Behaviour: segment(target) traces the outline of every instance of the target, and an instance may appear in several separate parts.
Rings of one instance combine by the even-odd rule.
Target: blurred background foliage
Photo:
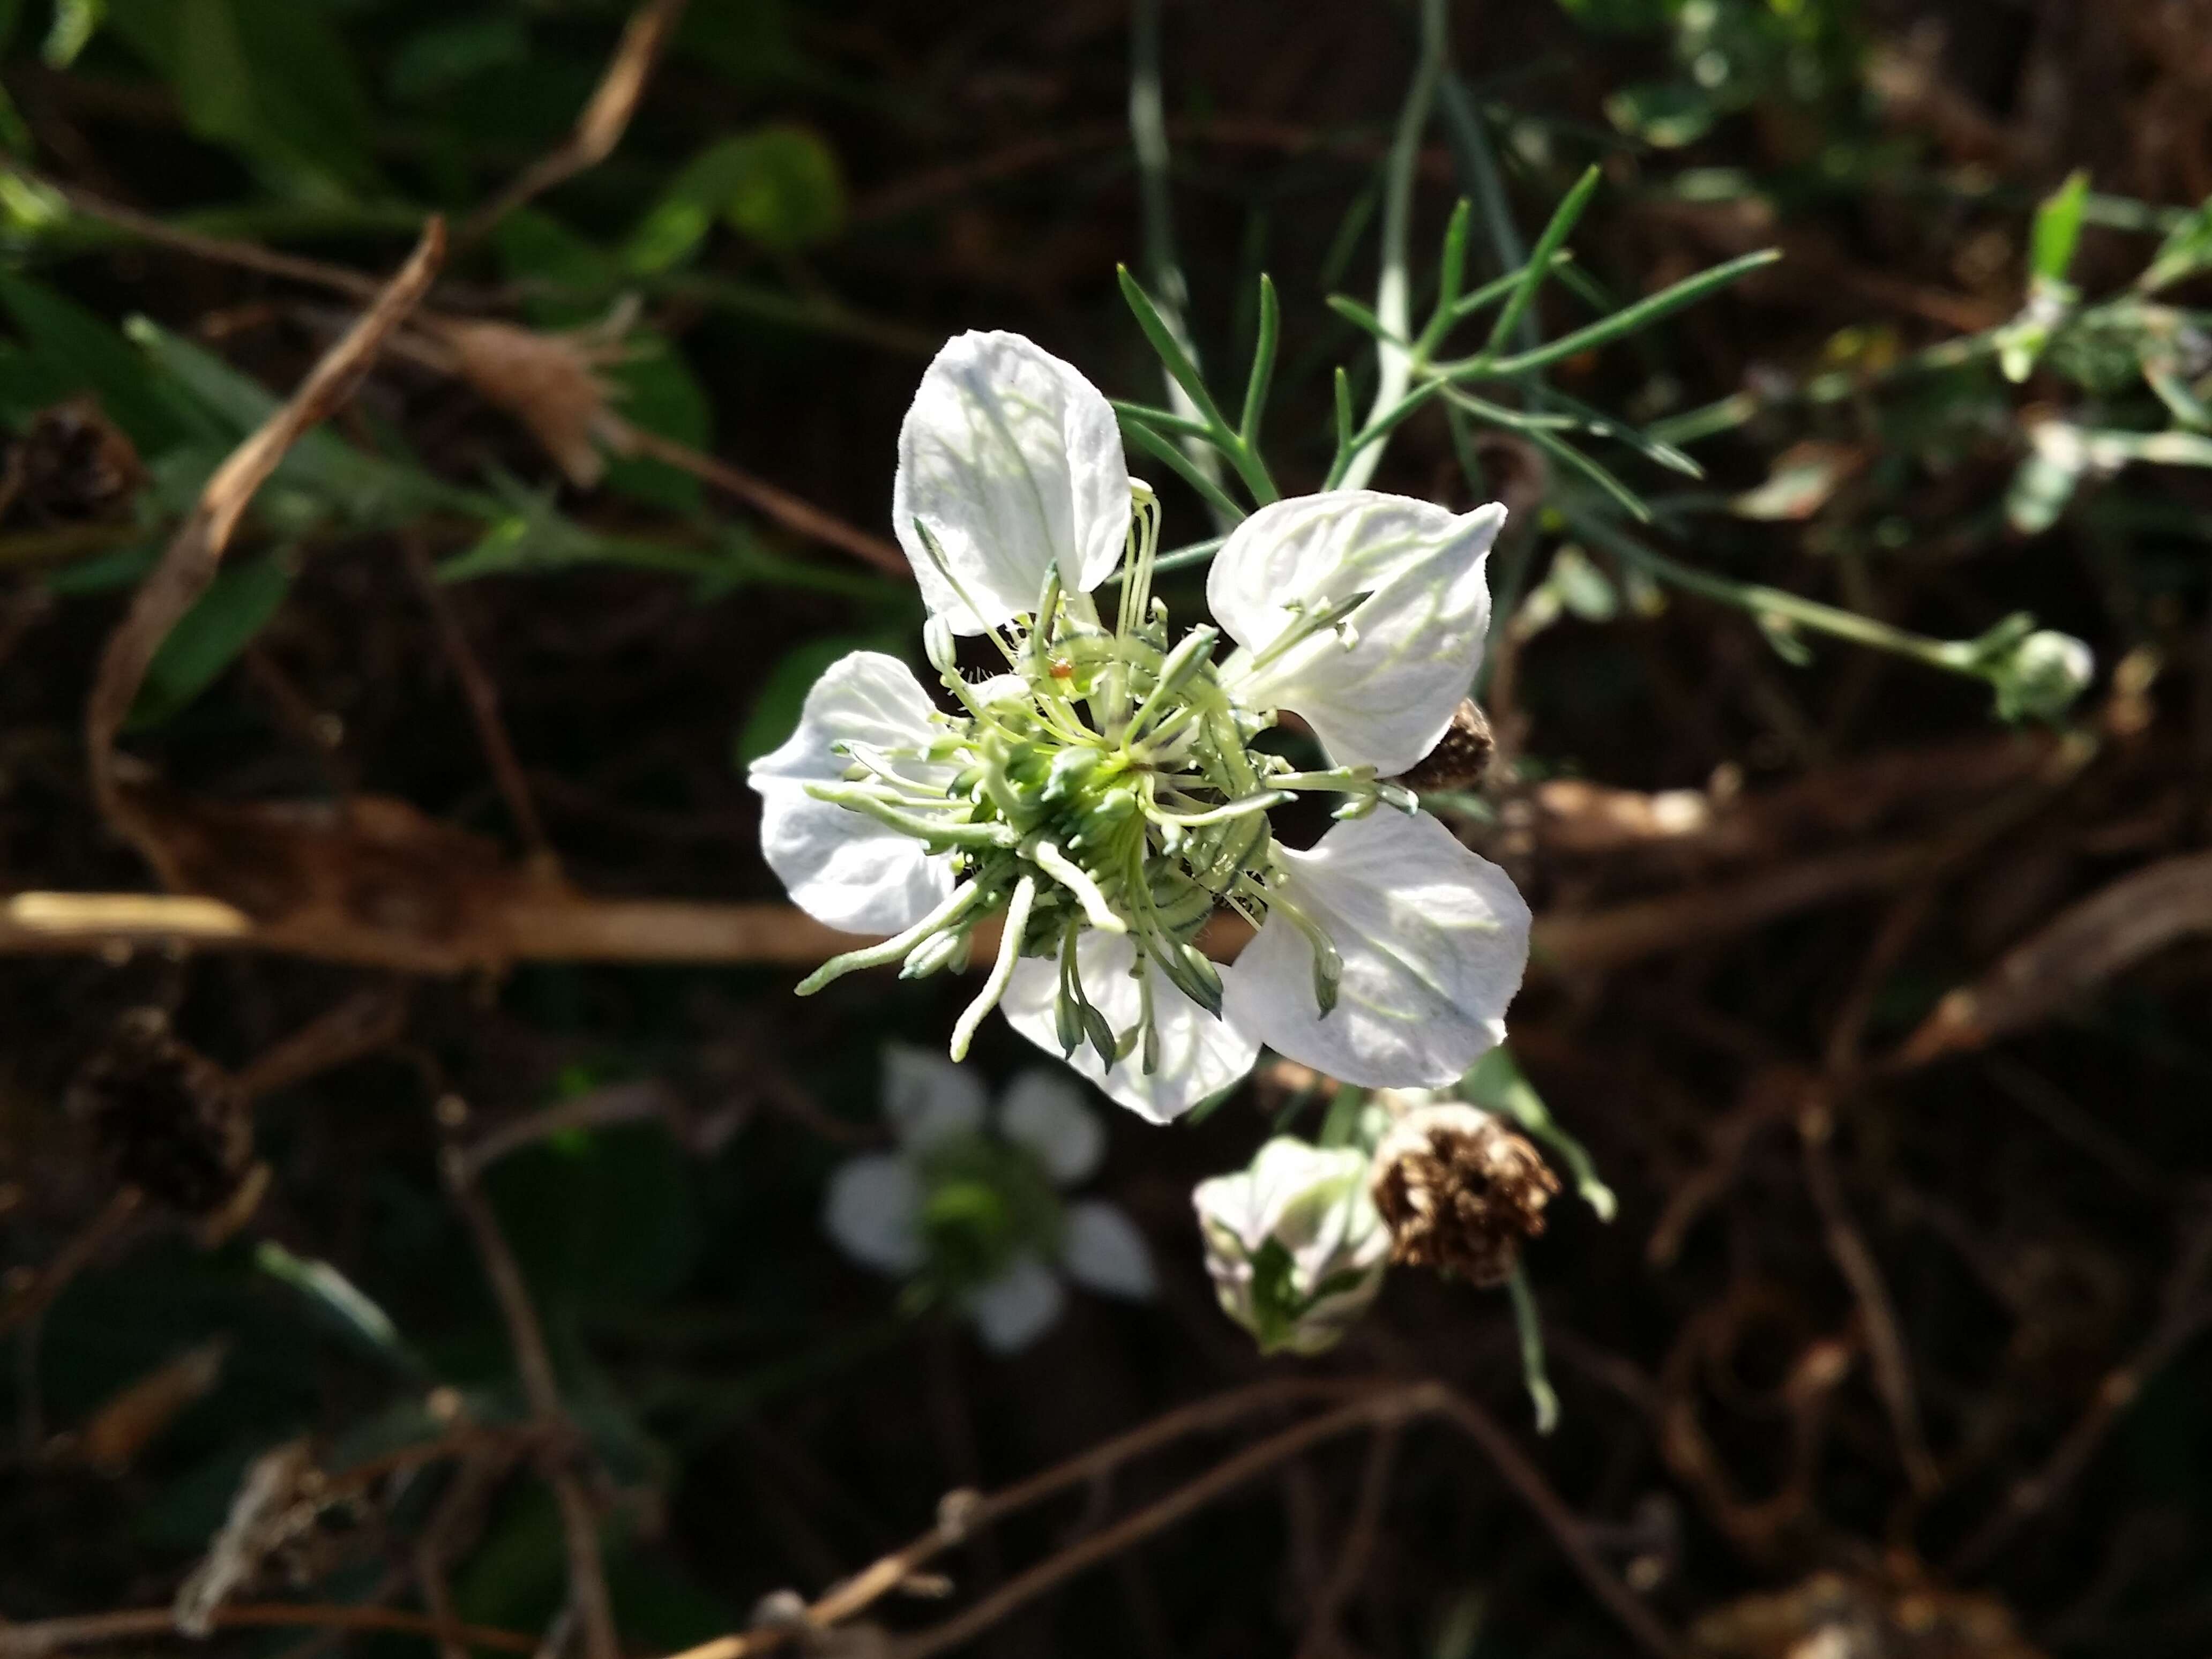
[[[1318,488],[1375,395],[1394,244],[1410,313],[1436,302],[1460,201],[1465,292],[1532,269],[1531,301],[1393,438],[1381,487],[1512,510],[1485,692],[1501,757],[1480,787],[1438,801],[1551,927],[1514,1030],[1517,1086],[1589,1146],[1620,1213],[1562,1204],[1528,1260],[1564,1410],[1529,1436],[1506,1299],[1409,1273],[1310,1370],[1436,1378],[1488,1403],[1565,1496],[1591,1553],[1702,1652],[2197,1655],[2212,1631],[2212,13],[2203,0],[691,0],[619,143],[526,198],[502,193],[560,155],[633,9],[613,0],[0,0],[0,873],[10,890],[138,890],[148,872],[86,778],[82,714],[103,641],[222,459],[275,408],[441,212],[454,246],[439,316],[531,333],[421,326],[258,495],[221,576],[166,639],[131,709],[206,890],[257,914],[298,804],[400,799],[422,816],[385,832],[465,884],[483,867],[613,897],[772,902],[741,764],[787,733],[806,687],[861,646],[911,653],[920,607],[881,550],[896,425],[922,365],[950,332],[1031,334],[1136,409],[1170,544],[1201,544],[1235,507],[1144,412],[1171,397],[1115,266],[1136,271],[1217,388],[1249,362],[1270,277],[1282,308],[1264,453],[1285,491]],[[1012,1360],[843,1260],[820,1224],[830,1172],[884,1139],[878,1053],[886,1038],[933,1047],[959,988],[863,977],[799,1004],[787,963],[525,966],[408,975],[281,954],[27,950],[6,933],[0,1112],[10,1361],[0,1466],[0,1619],[167,1606],[230,1514],[249,1468],[299,1442],[326,1484],[238,1599],[423,1607],[434,1577],[468,1623],[575,1640],[572,1529],[547,1466],[580,1472],[617,1620],[647,1653],[742,1627],[762,1597],[815,1595],[925,1527],[948,1490],[1000,1486],[1264,1365],[1211,1306],[1188,1208],[1190,1185],[1321,1112],[1309,1079],[1267,1073],[1200,1127],[1171,1134],[1117,1115],[1099,1184],[1146,1229],[1163,1280],[1144,1306],[1079,1297],[1043,1341]],[[1329,1443],[1271,1467],[1195,1523],[1123,1553],[981,1638],[1002,1653],[1617,1653],[1626,1640],[1487,1464],[1455,1444],[1431,1457]],[[147,1007],[227,1079],[185,1103],[226,1113],[216,1201],[164,1188],[167,1140],[118,1173],[113,1123],[83,1106],[121,1015]],[[985,1592],[1201,1467],[1188,1449],[947,1560],[961,1595]],[[547,1428],[485,1273],[489,1215],[540,1316],[572,1446]],[[1771,246],[1782,256],[1631,334],[1605,320]],[[1164,161],[1131,143],[1132,78],[1154,86]],[[978,1049],[1002,1079],[1029,1057],[995,1031]],[[229,1632],[270,1655],[341,1639]]]

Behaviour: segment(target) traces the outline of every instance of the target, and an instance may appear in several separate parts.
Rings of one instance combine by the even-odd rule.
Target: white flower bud
[[[2095,661],[2090,648],[2082,641],[2055,630],[2044,629],[2027,635],[1993,672],[1999,717],[2009,720],[2027,718],[2055,720],[2065,714],[2093,679]]]
[[[1390,1238],[1368,1192],[1369,1159],[1357,1148],[1320,1149],[1293,1139],[1279,1137],[1265,1145],[1245,1170],[1200,1183],[1192,1194],[1205,1241],[1208,1267],[1223,1310],[1255,1335],[1263,1352],[1317,1353],[1333,1346],[1366,1309],[1381,1286]]]

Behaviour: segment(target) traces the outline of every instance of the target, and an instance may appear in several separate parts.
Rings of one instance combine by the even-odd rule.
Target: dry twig
[[[530,1653],[537,1650],[537,1638],[520,1632],[473,1625],[447,1626],[434,1619],[397,1609],[362,1606],[268,1603],[239,1605],[215,1610],[210,1620],[218,1629],[303,1627],[421,1635],[505,1652]],[[170,1607],[126,1610],[0,1626],[0,1659],[35,1659],[70,1648],[179,1635]]]
[[[214,579],[224,550],[251,501],[294,443],[343,404],[383,343],[423,296],[444,256],[443,221],[430,220],[413,255],[342,338],[322,357],[296,392],[216,470],[159,563],[137,588],[131,607],[107,641],[87,705],[86,735],[93,788],[104,815],[131,839],[165,877],[170,872],[167,854],[153,826],[132,806],[121,783],[113,744],[155,655],[170,630]]]
[[[524,1391],[538,1423],[550,1431],[568,1425],[551,1358],[522,1273],[492,1211],[458,1148],[448,1148],[442,1161],[449,1191],[474,1240],[509,1334]],[[596,1516],[580,1479],[565,1460],[574,1451],[574,1431],[556,1434],[540,1464],[556,1500],[568,1558],[570,1599],[580,1617],[587,1659],[620,1659],[620,1647],[602,1561]]]
[[[655,64],[685,8],[688,0],[647,0],[633,15],[569,137],[524,171],[497,198],[477,210],[465,223],[457,239],[464,246],[477,241],[516,208],[607,159],[626,132]]]

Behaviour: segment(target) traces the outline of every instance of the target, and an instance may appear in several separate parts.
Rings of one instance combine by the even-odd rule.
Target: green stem
[[[1381,267],[1375,313],[1382,329],[1401,339],[1410,336],[1409,238],[1413,192],[1422,136],[1429,122],[1445,64],[1448,43],[1448,8],[1444,0],[1421,0],[1419,55],[1388,159],[1381,239]],[[1369,423],[1371,429],[1381,415],[1399,406],[1412,379],[1412,358],[1406,347],[1380,337],[1376,343],[1378,380]],[[1347,458],[1340,487],[1363,489],[1373,476],[1382,455],[1385,428]]]
[[[1771,617],[1872,648],[1888,651],[1942,670],[1981,678],[1971,647],[1913,633],[1866,616],[1762,584],[1745,582],[1686,565],[1650,549],[1595,517],[1569,508],[1565,514],[1573,531],[1674,586],[1713,599],[1753,614]]]

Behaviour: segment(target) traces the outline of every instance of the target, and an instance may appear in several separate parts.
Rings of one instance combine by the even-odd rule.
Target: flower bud
[[[2064,714],[2094,678],[2094,660],[2089,647],[2077,638],[2046,629],[2027,635],[1990,674],[1996,693],[1996,709],[2000,718],[2055,720]]]
[[[1368,1192],[1368,1162],[1357,1148],[1320,1149],[1293,1139],[1279,1137],[1265,1145],[1245,1170],[1200,1183],[1192,1194],[1206,1244],[1207,1263],[1223,1310],[1256,1337],[1262,1352],[1317,1353],[1333,1346],[1375,1298],[1386,1267],[1390,1240]]]
[[[1532,1145],[1485,1110],[1455,1101],[1417,1105],[1397,1119],[1376,1148],[1373,1161],[1372,1198],[1389,1231],[1393,1261],[1455,1272],[1480,1287],[1500,1284],[1511,1275],[1523,1240],[1541,1235],[1545,1206],[1559,1184]]]

